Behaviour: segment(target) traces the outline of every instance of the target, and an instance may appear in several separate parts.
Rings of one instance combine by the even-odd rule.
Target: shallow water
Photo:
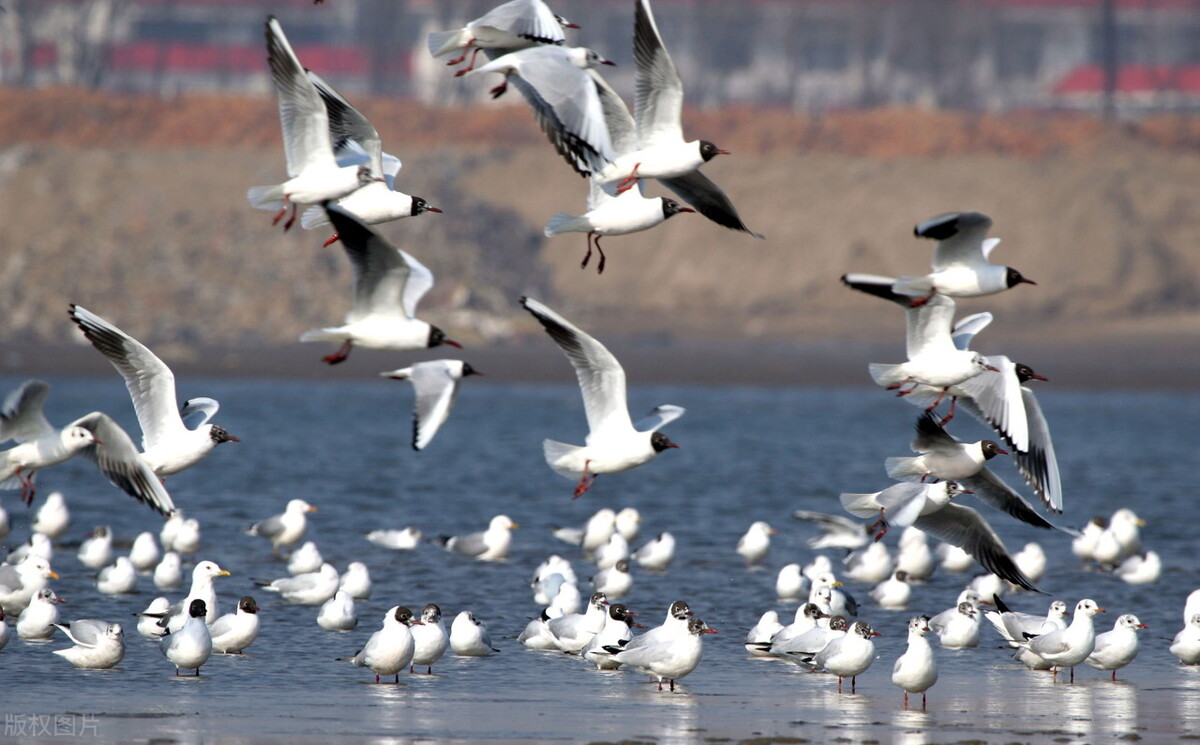
[[[858,680],[857,694],[838,694],[832,677],[806,673],[789,663],[748,658],[741,645],[746,631],[768,607],[790,616],[796,605],[775,603],[773,588],[778,567],[813,556],[803,542],[814,530],[789,516],[797,507],[837,513],[836,493],[884,488],[883,457],[906,454],[917,410],[876,390],[727,387],[642,387],[630,391],[633,412],[672,402],[690,410],[667,431],[683,447],[634,472],[601,477],[585,498],[571,501],[571,483],[554,475],[541,460],[541,438],[580,442],[585,421],[575,385],[520,385],[473,378],[464,385],[454,415],[426,452],[409,449],[411,389],[386,381],[328,384],[288,381],[183,381],[179,396],[212,395],[223,403],[218,421],[244,442],[222,446],[200,465],[167,481],[176,503],[205,526],[199,559],[213,559],[234,574],[217,582],[223,612],[249,592],[262,604],[262,632],[246,656],[213,656],[199,679],[178,678],[154,645],[136,636],[131,616],[157,594],[147,576],[135,596],[100,596],[70,546],[61,546],[54,560],[63,618],[96,617],[125,622],[129,652],[118,670],[78,672],[50,652],[64,644],[12,641],[1,653],[5,739],[51,739],[55,733],[107,740],[228,740],[431,739],[695,741],[768,737],[891,742],[1103,742],[1130,735],[1157,741],[1200,731],[1200,670],[1178,667],[1165,648],[1182,623],[1182,599],[1200,583],[1191,525],[1196,448],[1189,427],[1200,418],[1200,395],[1079,393],[1044,387],[1040,393],[1055,436],[1067,499],[1061,524],[1079,527],[1090,517],[1130,504],[1147,520],[1143,541],[1165,558],[1160,584],[1134,588],[1107,574],[1085,570],[1070,554],[1068,537],[1023,525],[980,507],[1013,551],[1031,539],[1043,543],[1053,567],[1039,586],[1070,604],[1088,595],[1108,609],[1097,625],[1105,631],[1121,612],[1136,612],[1146,624],[1140,656],[1112,682],[1105,673],[1080,667],[1074,686],[1016,666],[986,627],[978,650],[938,650],[941,679],[929,692],[928,712],[902,710],[902,693],[890,683],[891,663],[903,648],[907,618],[948,608],[968,575],[942,574],[916,589],[908,612],[873,608],[865,586],[851,586],[879,637],[877,663]],[[639,573],[626,603],[648,623],[659,623],[669,601],[682,597],[720,634],[706,638],[704,662],[670,694],[627,672],[597,672],[573,657],[523,650],[514,638],[537,611],[526,584],[532,569],[552,551],[571,557],[581,578],[592,571],[549,532],[551,524],[575,525],[604,505],[637,507],[645,518],[637,545],[660,530],[671,530],[680,542],[676,562],[664,574]],[[272,514],[297,495],[318,506],[308,535],[340,570],[352,559],[366,561],[376,582],[372,600],[359,604],[360,629],[347,633],[322,631],[314,622],[316,609],[287,605],[250,582],[287,573],[265,542],[239,532],[250,521]],[[372,673],[332,659],[354,653],[395,603],[417,608],[438,602],[447,620],[468,607],[488,624],[500,655],[483,659],[444,657],[431,675],[401,676],[401,685],[374,685]],[[41,474],[39,492],[64,491],[72,509],[71,545],[96,524],[109,523],[123,541],[160,526],[160,518],[107,485],[86,462],[72,462]],[[499,511],[520,522],[509,562],[486,564],[456,558],[427,543],[414,552],[391,552],[364,541],[371,528],[416,525],[428,535],[478,531]],[[103,409],[137,433],[124,387],[116,378],[54,381],[46,414],[59,425],[92,409]],[[759,518],[780,529],[763,569],[747,570],[732,549],[742,531]],[[14,524],[10,544],[28,536],[28,513],[13,495],[3,498]],[[1013,608],[1042,613],[1050,599],[1026,592],[1008,597]],[[961,439],[978,439],[985,432],[963,414],[949,428]],[[997,470],[1015,486],[1017,474],[1004,463]],[[4,392],[21,381],[5,377]]]

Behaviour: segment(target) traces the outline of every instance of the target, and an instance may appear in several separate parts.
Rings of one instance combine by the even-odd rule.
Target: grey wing
[[[992,224],[992,220],[987,216],[977,212],[964,212],[933,219],[917,226],[920,235],[922,226],[928,226],[929,237],[937,237],[939,241],[932,262],[932,268],[937,271],[959,266],[977,266],[985,262],[983,243]]]
[[[911,448],[914,452],[923,453],[949,450],[958,447],[959,443],[943,429],[937,418],[927,412],[917,419],[916,429],[917,433],[911,443]]]
[[[20,589],[23,585],[20,575],[14,565],[0,564],[0,589],[7,593]]]
[[[210,636],[215,638],[231,630],[233,626],[234,620],[236,618],[235,614],[225,614],[216,619],[209,629]]]
[[[275,515],[254,523],[250,528],[251,534],[270,539],[276,537],[284,531],[285,526],[282,520],[282,515]]]
[[[326,106],[300,63],[277,20],[273,16],[268,18],[265,31],[268,60],[279,101],[279,111],[289,176],[294,177],[310,165],[327,160],[331,165],[334,160],[329,134],[329,124]]]
[[[10,439],[20,442],[30,441],[55,431],[44,415],[43,410],[44,401],[50,389],[50,385],[36,378],[27,381],[7,396],[0,411],[0,443]]]
[[[416,318],[416,308],[422,298],[434,286],[434,276],[430,270],[410,254],[402,250],[398,250],[408,269],[408,274],[401,293],[401,303],[407,318]]]
[[[191,430],[195,430],[207,423],[218,413],[220,406],[217,400],[207,397],[195,397],[185,401],[180,410],[180,416],[187,428]]]
[[[626,401],[626,380],[624,371],[615,357],[598,341],[540,302],[528,297],[521,299],[522,306],[529,310],[568,357],[575,369],[582,392],[591,436],[599,436],[607,430],[625,432],[632,428]]]
[[[866,544],[868,540],[866,531],[863,524],[840,515],[834,515],[804,510],[797,510],[792,513],[794,518],[817,523],[822,531],[822,535],[808,539],[808,546],[815,549],[829,547],[857,548]]]
[[[409,266],[398,249],[354,215],[335,205],[326,205],[326,211],[354,270],[354,299],[353,306],[346,319],[349,324],[371,315],[404,317],[404,291],[410,272]]]
[[[186,431],[176,407],[176,391],[173,373],[151,350],[109,322],[79,305],[71,304],[70,311],[72,318],[95,348],[105,355],[123,377],[131,397],[143,436],[143,449],[147,449],[162,441]]]
[[[987,468],[983,468],[974,476],[958,480],[961,485],[974,493],[977,498],[1021,521],[1042,529],[1054,529],[1067,532],[1049,522],[1037,513],[1022,496],[1006,484]]]
[[[474,26],[487,26],[501,30],[537,43],[550,44],[561,44],[565,39],[562,27],[554,15],[542,0],[512,0],[493,9],[469,25]]]
[[[588,68],[587,72],[594,84],[604,116],[612,147],[616,156],[634,152],[639,149],[636,123],[623,99],[595,69]]]
[[[906,350],[908,358],[912,359],[919,354],[934,351],[947,351],[955,349],[951,331],[957,304],[953,299],[939,293],[934,293],[922,304],[909,307],[906,311]]]
[[[724,227],[745,232],[759,240],[764,236],[749,229],[741,218],[732,202],[723,190],[704,174],[698,170],[689,174],[675,178],[659,179],[661,183],[710,220]]]
[[[373,176],[379,178],[385,177],[382,159],[382,147],[380,138],[376,129],[365,116],[355,108],[331,86],[315,73],[308,69],[307,74],[325,106],[328,117],[330,141],[335,152],[343,150],[349,142],[357,143],[367,155]]]
[[[79,646],[90,647],[95,647],[100,640],[108,633],[109,622],[95,619],[78,619],[68,623],[54,625],[65,633],[72,642]]]
[[[128,435],[115,421],[102,412],[93,412],[75,421],[73,425],[84,427],[92,431],[97,442],[82,449],[80,454],[94,463],[107,479],[116,487],[163,515],[168,516],[177,511],[173,501],[162,482],[145,461]]]
[[[472,557],[477,556],[485,552],[488,548],[484,538],[484,532],[479,532],[460,536],[456,536],[447,543],[447,548],[453,552],[462,555]]]
[[[1036,587],[1018,568],[999,538],[979,513],[972,509],[961,505],[948,504],[940,510],[918,518],[914,524],[922,530],[946,542],[959,547],[971,555],[988,571],[1008,581],[1030,590],[1037,591]]]
[[[901,482],[892,485],[882,491],[877,495],[876,500],[883,509],[889,522],[898,526],[913,525],[925,503],[926,497],[927,484],[911,482]]]
[[[648,0],[638,0],[635,13],[634,54],[637,68],[635,112],[640,142],[645,146],[660,142],[675,143],[683,140],[681,120],[683,99],[683,83],[658,31]]]
[[[930,618],[927,624],[929,628],[936,632],[940,632],[958,612],[957,605],[956,607],[943,611]]]
[[[634,429],[641,431],[656,431],[673,421],[683,416],[686,411],[683,407],[672,405],[659,405],[649,412],[646,417],[634,424]]]
[[[599,172],[616,157],[605,122],[605,114],[597,88],[589,74],[569,61],[558,47],[536,47],[512,53],[520,56],[519,75],[509,77],[508,82],[516,87],[530,106],[538,124],[559,153],[579,173],[585,175]]]
[[[1055,453],[1051,438],[1048,424],[1032,390],[1023,386],[1021,390],[1025,413],[1027,418],[1029,434],[1029,446],[1027,452],[1019,452],[1014,455],[1014,463],[1026,482],[1048,508],[1060,513],[1063,509],[1063,499],[1061,481]]]
[[[991,356],[986,359],[990,365],[997,367],[999,371],[985,371],[962,382],[956,387],[967,396],[961,397],[958,402],[973,416],[996,430],[1002,439],[1018,452],[1026,452],[1029,448],[1029,428],[1026,417],[1026,408],[1022,395],[1022,388],[1016,373],[1016,365],[1007,356]]]
[[[445,361],[439,360],[413,364],[410,378],[415,391],[415,400],[413,420],[413,449],[418,451],[426,447],[449,416],[457,394],[458,384]]]
[[[981,312],[964,317],[954,324],[952,331],[952,336],[956,347],[962,350],[968,349],[974,336],[988,326],[993,320],[993,315],[989,312]]]

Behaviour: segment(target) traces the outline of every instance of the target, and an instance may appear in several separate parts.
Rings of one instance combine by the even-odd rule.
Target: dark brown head
[[[439,605],[431,603],[423,607],[421,619],[424,623],[432,624],[436,624],[441,621],[442,616]]]
[[[462,348],[461,344],[446,337],[443,331],[436,326],[430,325],[430,330],[427,342],[427,348],[433,348],[444,344],[458,348]]]
[[[403,606],[398,606],[393,614],[396,621],[404,625],[409,626],[420,622],[416,621],[411,610]]]
[[[838,615],[830,618],[829,629],[837,631],[843,631],[849,629],[849,624],[847,620],[844,616]]]
[[[210,437],[217,445],[227,442],[240,442],[240,438],[230,435],[228,432],[218,425],[210,425]]]
[[[1017,270],[1011,267],[1006,267],[1006,287],[1011,288],[1018,284],[1024,283],[1034,285],[1038,284],[1037,283],[1025,277]]]
[[[193,618],[200,618],[205,617],[207,613],[207,609],[205,601],[201,599],[193,599],[189,606],[189,616]]]
[[[614,567],[615,570],[622,573],[627,573],[629,570],[629,563],[627,559],[622,559],[617,561]]]
[[[719,633],[714,629],[708,627],[706,623],[701,619],[693,617],[688,621],[688,632],[693,635],[699,636],[703,634],[714,634]]]
[[[413,196],[411,205],[410,216],[417,216],[426,212],[442,214],[443,210],[437,207],[430,205],[424,198]]]
[[[708,162],[717,155],[726,155],[730,152],[719,148],[713,143],[702,139],[699,144],[699,152],[704,162]]]
[[[631,611],[623,604],[618,603],[610,606],[609,611],[610,617],[615,620],[630,623],[637,614]]]
[[[468,363],[464,362],[461,375],[464,377],[472,375],[482,375],[484,374],[476,370]]]
[[[1024,384],[1030,380],[1049,381],[1047,378],[1036,373],[1028,366],[1022,363],[1015,363],[1015,372],[1018,378],[1019,383]]]
[[[675,618],[679,620],[685,619],[693,615],[688,604],[684,601],[680,600],[672,603],[669,610],[670,614]]]
[[[259,609],[254,598],[251,596],[245,596],[239,601],[238,608],[241,612],[252,614],[256,614]]]
[[[665,220],[681,212],[695,213],[694,209],[682,206],[676,201],[672,199],[663,197],[662,200],[662,211]]]
[[[602,609],[605,606],[609,604],[606,596],[603,592],[596,592],[591,597],[589,601],[590,606]]]
[[[670,441],[666,435],[660,432],[654,432],[650,439],[651,444],[653,449],[656,453],[660,453],[667,449],[680,447],[678,445]]]
[[[1001,448],[995,441],[989,440],[984,440],[979,443],[985,460],[989,460],[999,454],[1009,455],[1009,452]]]

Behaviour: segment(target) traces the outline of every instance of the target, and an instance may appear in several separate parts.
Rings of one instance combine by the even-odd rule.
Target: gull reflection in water
[[[1088,687],[1091,691],[1097,720],[1095,724],[1096,730],[1101,733],[1123,733],[1135,731],[1138,727],[1138,711],[1137,688],[1133,683],[1121,680],[1113,681],[1105,679],[1090,680]]]
[[[929,730],[933,723],[933,717],[929,714],[920,710],[918,704],[918,709],[898,710],[892,714],[892,745],[924,745],[930,742],[930,735]],[[912,702],[910,697],[910,708]]]

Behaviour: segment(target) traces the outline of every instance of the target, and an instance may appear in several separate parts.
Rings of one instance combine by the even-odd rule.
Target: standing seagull
[[[1055,679],[1060,668],[1067,667],[1071,669],[1070,682],[1074,682],[1074,666],[1083,662],[1093,653],[1095,646],[1094,616],[1106,610],[1098,607],[1094,600],[1084,599],[1078,602],[1070,624],[1066,628],[1036,635],[1025,632],[1026,642],[1023,647],[1051,665]]]
[[[568,28],[575,29],[579,27],[552,12],[542,0],[509,0],[457,30],[430,33],[427,39],[428,49],[435,58],[443,56],[455,50],[462,50],[462,54],[446,63],[449,67],[466,61],[467,52],[471,52],[471,60],[467,67],[455,72],[458,77],[472,70],[476,56],[480,50],[502,50],[502,53],[542,44],[561,45],[565,40],[563,29]]]
[[[445,344],[461,348],[460,344],[447,338],[440,329],[415,317],[417,304],[434,284],[433,273],[410,255],[398,249],[356,217],[336,205],[326,205],[327,213],[337,232],[354,271],[354,301],[343,326],[311,330],[300,336],[300,342],[329,341],[342,342],[339,351],[322,359],[330,365],[345,361],[354,345],[370,349],[408,350],[430,348]]]
[[[894,278],[867,274],[851,274],[844,278],[847,283],[862,289],[861,285],[871,285],[918,298],[918,303],[932,298],[935,293],[953,297],[980,297],[1004,291],[1021,283],[1036,284],[1011,267],[995,265],[988,262],[989,254],[1001,240],[997,238],[985,238],[992,223],[991,218],[979,212],[958,212],[938,216],[917,224],[914,229],[914,236],[939,241],[932,261],[932,274]]]
[[[495,561],[507,558],[512,541],[511,530],[519,528],[519,523],[513,522],[509,516],[501,514],[492,518],[486,531],[456,536],[442,536],[436,541],[449,552],[485,561]]]
[[[303,537],[307,528],[307,512],[317,512],[317,508],[303,499],[295,498],[288,501],[284,512],[251,524],[246,530],[246,534],[263,537],[271,541],[273,550],[278,552],[281,547],[290,547]]]
[[[79,619],[69,623],[53,624],[60,630],[64,632],[75,646],[58,650],[53,652],[70,662],[78,669],[109,669],[120,663],[125,653],[125,644],[121,624],[92,619]]]
[[[605,646],[604,650],[613,655],[613,660],[622,665],[626,665],[658,680],[658,691],[663,691],[663,680],[669,681],[670,692],[675,690],[675,681],[691,673],[700,664],[702,653],[702,635],[718,633],[699,618],[689,618],[686,634],[638,647]]]
[[[926,706],[926,691],[936,683],[938,676],[936,661],[933,652],[926,635],[930,630],[927,616],[918,616],[910,620],[908,628],[907,650],[893,663],[892,682],[904,690],[904,707],[908,708],[908,693],[922,693],[922,711]]]
[[[364,647],[351,658],[336,658],[340,660],[349,660],[355,667],[367,667],[376,673],[376,684],[380,682],[380,675],[395,675],[395,682],[399,684],[399,672],[409,665],[413,658],[415,646],[410,627],[421,624],[407,607],[395,606],[385,614],[382,628],[371,635]]]
[[[199,668],[211,657],[212,641],[208,627],[205,622],[206,610],[205,600],[195,599],[190,602],[187,612],[187,621],[179,630],[168,633],[160,639],[160,651],[175,665],[177,677],[180,669],[195,669],[195,675],[199,677]]]
[[[0,488],[8,488],[12,480],[19,482],[23,499],[30,505],[35,495],[34,477],[38,469],[58,464],[77,454],[92,461],[115,486],[164,515],[170,515],[175,509],[172,499],[123,429],[104,413],[94,412],[81,417],[60,430],[50,425],[43,412],[43,404],[51,386],[41,380],[29,380],[8,396],[0,410],[0,440],[13,439],[19,443],[16,447],[0,452]]]
[[[68,313],[94,347],[105,355],[125,380],[143,435],[141,456],[158,477],[163,478],[195,465],[220,443],[241,441],[218,425],[206,423],[217,412],[217,401],[204,399],[206,405],[201,411],[185,402],[184,411],[190,415],[195,414],[197,422],[192,429],[188,429],[176,405],[175,379],[171,370],[145,346],[109,322],[79,305],[72,304]]]
[[[329,131],[329,119],[325,104],[294,52],[275,17],[268,16],[265,33],[269,64],[279,101],[279,109],[289,180],[281,184],[251,187],[247,194],[250,205],[262,209],[279,209],[272,223],[276,225],[291,208],[292,215],[283,226],[289,230],[295,221],[298,205],[316,204],[343,197],[373,181],[383,181],[382,176],[374,176],[368,165],[339,166],[334,154]]]
[[[542,325],[567,356],[576,371],[583,397],[590,432],[582,447],[549,440],[543,442],[545,460],[555,472],[572,479],[577,474],[581,477],[574,491],[574,498],[582,496],[591,486],[597,474],[625,471],[648,462],[666,449],[679,447],[657,430],[684,414],[683,407],[661,404],[635,426],[628,415],[625,372],[614,356],[599,342],[541,303],[531,298],[523,297],[520,302]]]
[[[419,451],[428,445],[448,418],[457,396],[459,381],[464,377],[481,374],[468,363],[460,360],[441,359],[415,363],[409,367],[380,373],[384,377],[399,380],[411,380],[415,393],[412,449]]]
[[[326,106],[332,142],[339,165],[366,163],[373,179],[338,201],[338,205],[368,224],[377,224],[427,213],[442,213],[441,209],[431,205],[424,199],[395,190],[395,179],[401,168],[401,161],[393,155],[383,152],[378,132],[368,119],[327,83],[310,70],[308,76]],[[306,209],[301,216],[301,226],[306,230],[330,223],[325,211],[319,204]],[[327,246],[339,239],[335,232],[323,245]]]

